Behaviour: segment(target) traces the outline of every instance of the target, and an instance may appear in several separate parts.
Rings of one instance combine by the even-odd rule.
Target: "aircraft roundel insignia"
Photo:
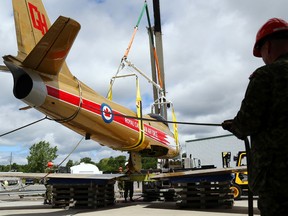
[[[110,106],[104,103],[101,106],[101,114],[102,118],[105,123],[111,123],[113,120],[114,116],[112,110]]]

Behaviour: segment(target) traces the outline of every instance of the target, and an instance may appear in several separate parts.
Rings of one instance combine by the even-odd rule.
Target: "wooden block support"
[[[187,178],[183,184],[178,182],[177,186],[180,191],[179,193],[180,197],[177,201],[176,205],[180,207],[203,208],[217,208],[219,207],[232,208],[234,201],[233,194],[230,188],[231,183],[229,180],[223,181],[207,181],[191,182],[187,182]]]
[[[101,185],[94,183],[88,184],[56,184],[52,185],[52,207],[55,208],[64,207],[87,208],[91,208],[95,209],[96,208],[105,207],[110,205],[114,205],[115,201],[114,187],[114,183],[109,183]]]

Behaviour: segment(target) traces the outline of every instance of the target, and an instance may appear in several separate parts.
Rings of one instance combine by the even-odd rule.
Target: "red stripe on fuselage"
[[[47,85],[47,89],[48,95],[55,98],[78,107],[80,103],[80,99],[79,96],[74,95],[59,89]],[[114,113],[114,118],[113,120],[121,125],[129,128],[135,131],[139,132],[138,120],[132,118],[128,118],[124,115],[112,109],[113,115]],[[166,145],[169,145],[169,142],[167,138],[167,134],[149,125],[145,124],[144,123],[144,127],[145,135]],[[98,115],[101,115],[101,105],[91,101],[82,98],[82,104],[81,108],[82,108]]]

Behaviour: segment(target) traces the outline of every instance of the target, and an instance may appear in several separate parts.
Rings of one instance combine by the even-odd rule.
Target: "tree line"
[[[58,149],[57,146],[52,147],[49,142],[43,141],[34,144],[29,148],[30,152],[27,158],[28,163],[24,165],[21,165],[14,163],[7,165],[0,165],[0,172],[6,172],[13,171],[31,173],[42,173],[47,172],[47,166],[48,162],[53,161],[58,157],[57,153]],[[103,173],[114,173],[118,172],[119,167],[122,167],[124,171],[125,162],[129,159],[122,155],[115,157],[103,158],[98,162],[94,162],[91,158],[87,157],[82,158],[78,161],[68,160],[65,166],[58,167],[54,164],[54,169],[58,168],[57,172],[70,172],[70,168],[83,162],[93,164],[97,166]],[[142,158],[142,163],[143,169],[157,169],[157,158],[150,158]]]

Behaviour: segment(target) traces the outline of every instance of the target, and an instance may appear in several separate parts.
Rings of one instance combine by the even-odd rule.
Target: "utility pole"
[[[12,152],[11,152],[9,160],[9,171],[11,171],[12,167]]]

